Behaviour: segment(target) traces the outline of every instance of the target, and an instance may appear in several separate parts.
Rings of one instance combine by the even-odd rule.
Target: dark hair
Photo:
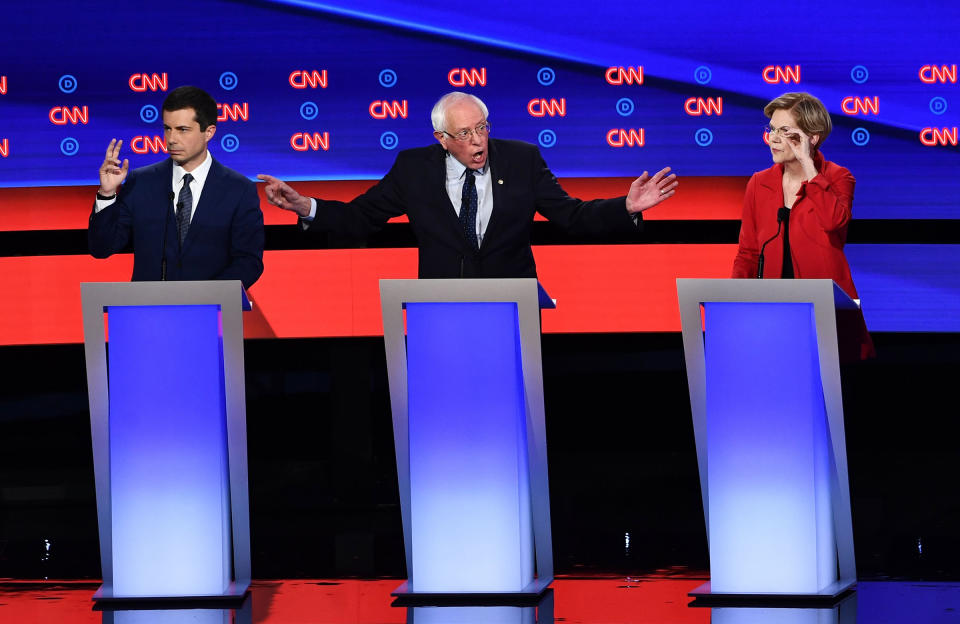
[[[163,103],[162,110],[170,112],[189,108],[195,110],[195,119],[198,123],[202,131],[211,125],[216,125],[218,115],[216,101],[206,92],[199,88],[192,86],[180,86],[169,93]]]

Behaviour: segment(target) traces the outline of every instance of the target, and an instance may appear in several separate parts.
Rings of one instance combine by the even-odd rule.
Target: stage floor
[[[880,624],[905,622],[931,624],[960,622],[960,583],[881,581],[860,582],[855,591],[832,608],[710,608],[694,606],[687,593],[702,583],[706,576],[690,574],[635,577],[559,577],[537,607],[394,607],[390,593],[401,581],[397,579],[357,580],[260,580],[253,583],[251,593],[239,610],[124,611],[95,611],[91,598],[99,583],[87,581],[14,581],[0,579],[0,621],[20,624],[120,622],[289,624],[300,623],[377,624],[424,622],[503,624],[539,624],[560,622],[564,624],[655,623],[739,623]]]

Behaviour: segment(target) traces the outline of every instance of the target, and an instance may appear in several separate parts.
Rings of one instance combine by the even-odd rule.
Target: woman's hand
[[[791,128],[782,134],[785,149],[795,157],[797,161],[802,167],[805,175],[804,179],[808,180],[818,175],[813,160],[813,151],[810,136],[798,128]]]

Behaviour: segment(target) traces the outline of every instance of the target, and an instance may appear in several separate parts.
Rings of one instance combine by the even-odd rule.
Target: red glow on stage
[[[617,332],[665,332],[680,331],[675,282],[678,277],[703,278],[728,277],[737,245],[604,245],[546,246],[533,248],[541,281],[559,307],[543,314],[544,333]],[[382,334],[378,280],[416,277],[416,249],[285,250],[265,252],[265,273],[249,292],[255,310],[245,315],[245,338],[280,338],[374,336]],[[0,309],[0,345],[67,343],[82,343],[80,282],[128,281],[132,271],[132,256],[126,253],[101,261],[88,256],[0,257],[7,304]]]
[[[88,186],[37,187],[0,188],[0,206],[17,206],[17,210],[6,211],[0,230],[6,231],[74,229],[86,229],[97,187],[93,184]],[[727,219],[740,220],[743,196],[748,177],[683,177],[675,197],[644,213],[644,220],[706,220]],[[607,177],[603,178],[563,178],[559,181],[569,194],[585,200],[626,195],[633,177]],[[323,181],[291,182],[292,186],[302,194],[333,200],[348,201],[361,194],[375,184],[376,180],[336,180]],[[270,205],[263,194],[262,185],[258,185],[266,225],[294,224],[296,220],[293,214]],[[398,222],[406,221],[406,217],[402,216],[392,220]],[[545,220],[538,213],[537,220]],[[163,137],[158,137],[161,146]]]
[[[252,582],[248,606],[252,624],[289,624],[305,622],[335,622],[339,624],[403,624],[414,620],[408,608],[392,606],[391,592],[400,584],[399,580],[345,580],[261,580]],[[553,622],[629,622],[639,624],[707,624],[710,620],[710,609],[690,608],[687,593],[702,583],[703,578],[645,578],[625,580],[621,578],[557,578],[553,584]],[[15,581],[4,583],[0,591],[0,622],[99,624],[104,620],[104,614],[93,610],[92,595],[98,583],[76,582]],[[159,621],[163,617],[162,611],[153,611]],[[452,612],[449,621],[461,621]],[[540,617],[548,617],[548,610],[540,612]]]

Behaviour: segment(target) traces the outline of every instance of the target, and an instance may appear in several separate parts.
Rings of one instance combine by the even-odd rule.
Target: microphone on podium
[[[762,279],[764,270],[764,252],[766,245],[776,239],[780,234],[783,222],[789,220],[790,209],[784,206],[778,209],[777,214],[777,224],[778,222],[777,233],[762,244],[758,259],[758,266],[757,279]]]
[[[165,209],[162,232],[161,263],[161,281],[166,281],[166,255],[167,225],[169,220],[167,211]],[[175,197],[175,193],[171,190],[168,196],[168,206],[172,207]]]

